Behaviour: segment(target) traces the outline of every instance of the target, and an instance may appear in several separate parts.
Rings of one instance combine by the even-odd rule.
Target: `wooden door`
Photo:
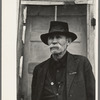
[[[25,100],[31,100],[31,89],[32,73],[36,65],[50,57],[50,52],[48,46],[42,43],[40,39],[40,35],[43,33],[47,33],[49,29],[50,23],[50,21],[54,20],[55,7],[53,6],[28,6],[27,9],[27,14],[26,31],[25,39],[24,52],[24,63],[23,72],[22,79],[23,77],[22,84],[22,92],[24,99]],[[70,31],[71,31],[77,34],[78,38],[68,47],[68,50],[70,53],[84,55],[85,57],[87,53],[86,50],[87,36],[86,38],[87,33],[86,17],[86,5],[68,5],[64,6],[58,6],[57,15],[57,20],[62,21],[68,22]]]

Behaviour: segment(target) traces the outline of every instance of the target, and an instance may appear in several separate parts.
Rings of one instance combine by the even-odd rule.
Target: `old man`
[[[68,23],[67,22],[55,21],[51,21],[50,26],[49,32],[45,34],[42,34],[40,38],[41,38],[42,42],[49,46],[51,54],[50,58],[36,66],[33,72],[32,87],[32,100],[95,100],[95,81],[94,76],[92,71],[92,67],[89,61],[86,57],[83,56],[70,54],[67,50],[67,48],[70,44],[72,42],[76,39],[77,39],[77,35],[74,33],[69,31]]]

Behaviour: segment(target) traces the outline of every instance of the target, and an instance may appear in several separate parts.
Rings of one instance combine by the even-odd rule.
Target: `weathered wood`
[[[86,5],[69,5],[67,6],[57,6],[57,16],[63,16],[63,17],[67,15],[68,16],[81,16],[79,17],[83,16],[86,16],[86,12],[87,8],[86,10]],[[54,17],[55,10],[55,6],[51,6],[53,7],[49,6],[28,6],[28,10],[27,13],[28,11],[27,15],[33,17],[52,17],[53,16]],[[73,9],[73,13],[72,14],[71,9]],[[35,12],[33,10],[34,8]],[[46,7],[46,9],[44,8]]]
[[[93,0],[75,0],[75,4],[93,4]]]
[[[64,5],[64,2],[57,2],[45,1],[21,1],[21,4],[26,5]]]
[[[20,0],[19,0],[19,5],[17,6],[19,6],[18,11],[18,24],[17,37],[17,99],[20,100],[21,98],[21,86],[22,82],[21,84],[20,70],[20,59],[22,55],[23,51],[23,44],[22,40],[23,26],[23,11],[24,5],[21,5],[20,2],[21,4]]]
[[[21,4],[28,5],[66,5],[69,4],[67,5],[72,4],[93,4],[93,0],[37,0],[39,1],[33,0],[22,0],[21,3]]]
[[[57,6],[55,6],[55,21],[57,21]]]
[[[19,54],[20,56],[19,48],[20,50],[19,43],[18,44],[19,40],[18,38],[20,37],[18,37],[19,31],[19,24],[20,24],[19,20],[21,12],[20,10],[21,8],[21,4],[20,6],[21,1],[19,0],[16,2],[18,3],[17,6],[17,23],[18,21],[17,25],[17,29],[18,27],[17,32],[17,62],[16,60],[17,64],[17,99],[19,100],[20,98],[19,94],[20,96],[19,90],[19,86],[20,88],[19,83],[20,79],[19,78],[19,63],[20,59]],[[19,52],[19,53],[18,54],[18,52]]]
[[[93,15],[93,5],[89,6],[91,5],[87,5],[87,56],[90,61],[92,65],[94,74],[95,74],[95,53],[94,49],[95,45],[95,30],[93,26],[91,24],[91,20],[94,16]]]

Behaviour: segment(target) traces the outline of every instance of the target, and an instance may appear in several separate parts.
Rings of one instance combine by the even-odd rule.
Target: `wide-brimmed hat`
[[[61,35],[65,35],[67,37],[73,38],[72,39],[73,42],[77,37],[75,33],[69,31],[68,23],[67,22],[55,21],[51,21],[50,23],[50,27],[49,32],[41,35],[40,37],[43,43],[47,44],[48,46],[48,37],[51,35],[60,34]]]

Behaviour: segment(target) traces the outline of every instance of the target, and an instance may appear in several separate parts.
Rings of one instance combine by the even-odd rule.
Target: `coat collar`
[[[71,55],[73,54],[68,53],[67,62],[67,73],[72,74],[70,73],[76,72],[77,68],[77,65],[79,60],[74,57],[76,56]]]
[[[67,61],[67,65],[66,69],[67,67],[66,72],[67,70],[66,77],[67,78],[66,81],[67,86],[66,84],[67,93],[67,97],[68,97],[70,88],[71,88],[71,85],[76,74],[77,74],[78,62],[79,60],[74,57],[76,56],[71,55],[73,54],[68,53]]]
[[[46,74],[48,70],[50,62],[50,58],[46,61],[45,62],[38,71],[38,74],[37,78],[38,76],[37,85],[36,90],[37,88],[36,92],[37,90],[36,94],[37,93],[36,97],[37,99],[35,100],[42,100],[40,99],[44,85],[45,77],[46,79]]]

